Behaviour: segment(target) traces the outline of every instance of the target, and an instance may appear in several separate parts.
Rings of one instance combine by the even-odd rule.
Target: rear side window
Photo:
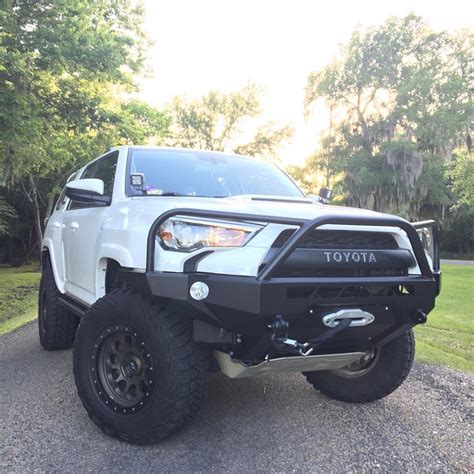
[[[80,179],[88,179],[92,178],[101,179],[104,183],[104,195],[107,196],[112,197],[116,169],[118,158],[118,151],[105,156],[86,167]],[[79,209],[93,207],[103,207],[99,204],[85,203],[71,201],[68,209]]]

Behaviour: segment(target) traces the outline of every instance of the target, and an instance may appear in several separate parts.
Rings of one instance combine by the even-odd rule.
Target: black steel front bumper
[[[327,329],[321,322],[323,314],[343,308],[360,308],[368,311],[376,316],[375,322],[363,328],[349,328],[328,345],[334,349],[341,347],[358,349],[384,343],[401,332],[425,320],[427,315],[433,308],[440,286],[439,257],[436,237],[434,271],[430,267],[415,227],[401,218],[382,215],[366,217],[355,217],[351,215],[325,215],[309,221],[252,215],[202,211],[190,209],[175,209],[160,216],[151,227],[148,240],[146,273],[122,272],[121,279],[149,294],[189,304],[199,318],[219,327],[243,335],[251,346],[257,344],[268,324],[277,315],[281,315],[290,322],[290,335],[296,338],[314,337]],[[190,273],[171,273],[154,271],[156,233],[160,225],[168,218],[176,215],[244,221],[279,223],[300,227],[283,246],[273,253],[260,273],[254,277],[224,275],[194,272]],[[297,247],[300,240],[316,228],[327,224],[354,226],[398,227],[404,231],[410,241],[416,261],[421,272],[420,276],[374,277],[278,277],[274,276]],[[202,301],[196,301],[190,295],[190,287],[197,281],[207,283],[210,295]]]

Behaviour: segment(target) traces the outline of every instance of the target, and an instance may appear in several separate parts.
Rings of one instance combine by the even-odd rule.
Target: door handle
[[[70,224],[70,228],[74,231],[79,228],[79,224],[77,222],[73,222]]]
[[[54,221],[52,225],[52,226],[54,229],[58,229],[61,228],[61,223],[57,221]]]

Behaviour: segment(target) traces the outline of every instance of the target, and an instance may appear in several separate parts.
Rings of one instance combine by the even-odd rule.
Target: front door
[[[66,280],[65,287],[66,291],[80,300],[91,305],[96,299],[96,278],[98,266],[98,257],[101,238],[101,229],[104,221],[110,213],[110,206],[76,202],[70,202],[68,208],[64,213],[63,243],[65,256],[65,276]],[[112,197],[112,193],[116,166],[119,152],[113,152],[91,163],[84,171],[80,179],[93,178],[102,179],[104,183],[104,195]]]

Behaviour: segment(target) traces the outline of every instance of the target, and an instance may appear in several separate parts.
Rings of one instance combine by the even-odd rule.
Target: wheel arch
[[[123,247],[114,245],[106,246],[101,246],[101,251],[97,262],[96,271],[96,297],[99,298],[110,292],[116,279],[118,269],[122,267],[129,268],[133,267],[130,253]]]

